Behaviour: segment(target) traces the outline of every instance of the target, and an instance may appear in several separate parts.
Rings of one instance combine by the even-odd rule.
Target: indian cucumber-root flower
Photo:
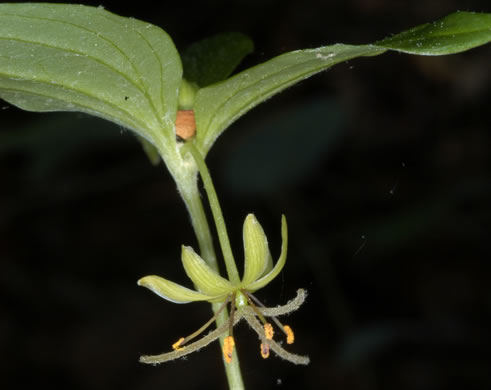
[[[215,339],[228,330],[229,334],[225,339],[223,350],[225,361],[230,362],[235,343],[232,333],[232,327],[243,317],[258,334],[261,340],[261,353],[264,358],[268,357],[270,348],[280,356],[297,364],[308,364],[308,358],[289,353],[273,340],[273,326],[265,320],[269,309],[264,307],[252,293],[267,285],[280,273],[286,261],[288,239],[286,219],[283,215],[281,228],[282,242],[281,253],[278,260],[274,266],[272,260],[267,239],[261,226],[253,214],[249,214],[245,220],[243,228],[244,254],[244,270],[242,278],[239,282],[235,283],[221,276],[206,263],[191,247],[183,246],[181,258],[186,273],[197,289],[193,290],[158,276],[153,275],[144,277],[138,281],[138,285],[146,287],[161,297],[171,302],[178,303],[186,303],[202,301],[213,303],[222,303],[221,307],[210,320],[194,333],[185,338],[179,339],[173,346],[174,352],[160,355],[161,359],[150,356],[143,356],[140,361],[154,363],[171,360],[199,349],[210,342],[209,338]],[[230,302],[231,312],[229,324],[214,331],[203,337],[198,342],[187,344],[209,327]],[[287,313],[269,315],[285,335],[289,345],[293,340],[293,333],[289,325],[282,325],[275,316]],[[304,290],[299,290],[296,304],[292,304],[288,312],[296,310],[305,298]],[[219,335],[208,336],[217,331]],[[287,307],[290,303],[282,307]]]

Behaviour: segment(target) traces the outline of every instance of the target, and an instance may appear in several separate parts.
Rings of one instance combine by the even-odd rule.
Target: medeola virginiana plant
[[[179,55],[170,37],[161,28],[139,20],[117,16],[103,9],[79,5],[30,3],[18,4],[0,4],[0,98],[22,109],[37,112],[60,111],[79,111],[107,119],[133,131],[154,164],[163,161],[173,178],[190,216],[199,246],[196,250],[188,246],[182,246],[182,264],[194,288],[185,287],[159,276],[151,275],[139,279],[138,283],[170,302],[185,303],[205,301],[211,304],[213,315],[203,326],[187,337],[178,338],[171,351],[155,356],[141,356],[142,363],[161,363],[187,355],[218,339],[222,346],[224,366],[231,390],[244,388],[232,329],[243,318],[258,335],[260,355],[266,359],[272,352],[293,364],[308,365],[309,357],[290,352],[274,337],[279,332],[288,346],[296,340],[292,328],[277,318],[299,309],[306,297],[305,290],[299,289],[296,296],[284,305],[267,308],[255,294],[279,275],[286,263],[288,238],[286,217],[281,218],[282,247],[279,254],[271,255],[265,232],[253,214],[246,215],[243,227],[244,265],[240,274],[229,240],[224,218],[205,160],[216,139],[236,120],[257,105],[287,88],[336,64],[359,57],[376,56],[391,50],[410,54],[435,56],[458,53],[489,42],[491,38],[491,14],[458,12],[436,21],[419,26],[371,44],[357,45],[340,44],[289,52],[235,74],[236,66],[254,49],[250,39],[239,33],[223,34],[200,40]],[[198,174],[202,180],[212,212],[227,276],[220,275],[210,229],[198,188]],[[216,323],[215,330],[206,333]]]

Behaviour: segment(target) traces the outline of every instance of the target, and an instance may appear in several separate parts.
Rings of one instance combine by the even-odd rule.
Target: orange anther
[[[266,339],[271,340],[272,340],[274,333],[274,331],[272,325],[269,323],[265,323],[264,326],[264,330]]]
[[[289,325],[284,325],[283,328],[287,336],[287,344],[293,344],[294,340],[294,334],[292,330]]]
[[[223,351],[224,357],[226,362],[229,363],[232,361],[232,357],[235,344],[234,339],[232,336],[227,336],[224,340],[223,347]]]
[[[262,358],[265,359],[269,357],[270,352],[270,348],[268,344],[266,343],[261,343],[260,348]]]
[[[179,340],[172,345],[173,350],[180,350],[184,348],[180,346],[185,339],[182,336]]]

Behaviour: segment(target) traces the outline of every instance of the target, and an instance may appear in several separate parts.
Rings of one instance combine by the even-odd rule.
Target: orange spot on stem
[[[189,139],[189,138],[193,137],[196,131],[196,126],[195,115],[193,110],[178,110],[177,114],[175,126],[176,126],[176,135],[185,140]]]

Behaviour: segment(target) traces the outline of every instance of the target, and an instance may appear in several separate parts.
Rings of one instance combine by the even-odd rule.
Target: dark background
[[[257,294],[268,306],[287,302],[301,286],[310,292],[306,305],[285,320],[295,330],[297,341],[289,350],[312,357],[309,367],[296,367],[275,357],[262,361],[256,336],[243,324],[235,332],[246,387],[260,389],[292,388],[365,389],[491,389],[490,359],[491,293],[490,285],[491,166],[490,161],[491,45],[454,56],[429,58],[390,53],[340,64],[261,105],[233,125],[217,142],[208,157],[237,257],[242,258],[241,227],[246,213],[254,212],[267,233],[275,259],[279,253],[281,212],[289,218],[290,244],[287,265],[279,279]],[[227,388],[217,343],[184,359],[155,367],[138,364],[138,355],[168,351],[173,342],[198,328],[211,316],[207,304],[173,305],[136,286],[137,278],[155,273],[187,284],[179,259],[180,244],[196,245],[185,209],[164,166],[152,167],[130,133],[110,123],[79,114],[32,114],[0,102],[0,389],[44,388],[85,389],[164,389]],[[159,24],[174,38],[178,50],[205,36],[226,31],[239,31],[252,36],[257,48],[241,67],[250,66],[287,51],[336,43],[367,43],[459,10],[490,11],[488,1],[437,0],[433,1],[355,0],[323,2],[311,0],[252,1],[134,2],[102,1],[109,11]]]

